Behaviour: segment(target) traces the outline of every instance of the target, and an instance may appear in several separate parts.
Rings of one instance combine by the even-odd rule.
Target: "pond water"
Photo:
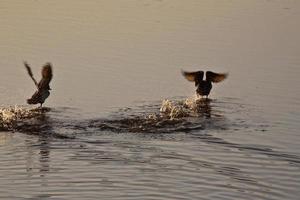
[[[177,0],[85,1],[73,0],[51,1],[31,0],[27,1],[5,0],[0,2],[0,73],[0,199],[155,199],[300,199],[300,142],[299,138],[300,110],[299,74],[300,70],[300,43],[299,36],[300,2],[293,0],[280,1],[274,0],[195,0],[183,1]],[[47,62],[53,63],[54,76],[51,85],[51,94],[42,109],[26,105],[26,100],[36,91],[23,66],[23,60],[31,65],[35,77],[39,79],[41,66]],[[209,100],[196,100],[194,84],[185,80],[181,73],[182,69],[190,71],[199,70],[229,73],[229,77],[223,82],[214,85]]]

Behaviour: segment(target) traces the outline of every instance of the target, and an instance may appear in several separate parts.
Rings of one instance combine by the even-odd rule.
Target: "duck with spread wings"
[[[53,76],[52,71],[52,67],[50,63],[46,63],[43,67],[41,73],[42,77],[40,81],[38,83],[35,79],[32,72],[30,67],[27,62],[24,62],[25,68],[26,68],[29,75],[33,81],[37,88],[37,90],[32,96],[30,99],[27,99],[27,103],[30,104],[40,104],[41,108],[42,106],[42,105],[49,96],[50,94],[49,90],[51,90],[49,84],[52,79]]]
[[[217,83],[222,81],[227,78],[228,74],[226,73],[217,73],[210,71],[206,71],[205,75],[206,77],[204,81],[203,77],[204,79],[204,71],[189,72],[183,71],[182,70],[182,75],[189,81],[195,82],[195,86],[197,87],[196,91],[197,95],[200,95],[201,97],[206,96],[207,99],[212,87],[212,83]]]

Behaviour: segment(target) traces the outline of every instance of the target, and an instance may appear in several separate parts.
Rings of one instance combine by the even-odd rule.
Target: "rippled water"
[[[0,1],[0,67],[1,71],[0,90],[0,199],[209,199],[300,199],[300,151],[299,147],[300,99],[298,75],[300,71],[299,18],[300,2],[291,0],[281,1],[239,0],[229,1],[194,0],[186,1],[172,0],[110,1]],[[26,98],[31,96],[35,89],[22,64],[23,60],[29,61],[37,78],[41,66],[50,60],[54,68],[54,77],[51,83],[52,91],[42,110],[26,105]],[[194,86],[180,75],[180,69],[191,70],[201,69],[229,73],[228,79],[214,86],[209,100],[199,100],[194,97]]]

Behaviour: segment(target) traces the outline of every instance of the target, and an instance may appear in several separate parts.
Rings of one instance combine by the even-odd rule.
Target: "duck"
[[[182,74],[188,81],[195,82],[195,86],[197,87],[196,92],[197,96],[202,98],[205,97],[206,97],[207,100],[212,88],[212,83],[218,83],[224,80],[228,77],[228,73],[217,73],[210,71],[206,71],[205,76],[206,76],[204,81],[203,77],[204,79],[204,71],[187,72],[182,70]]]
[[[49,97],[51,88],[50,89],[50,85],[49,85],[52,79],[53,75],[52,68],[52,64],[48,62],[42,67],[41,73],[42,77],[40,81],[38,83],[36,80],[33,75],[31,68],[27,62],[25,61],[24,60],[24,65],[29,75],[33,81],[36,87],[37,87],[37,91],[30,97],[32,98],[27,99],[27,103],[30,104],[40,104],[40,106],[41,108],[43,104],[48,97]]]

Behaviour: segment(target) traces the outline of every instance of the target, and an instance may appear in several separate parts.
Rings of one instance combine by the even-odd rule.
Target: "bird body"
[[[208,97],[212,88],[212,83],[217,83],[223,81],[226,77],[227,79],[228,74],[222,73],[217,73],[209,71],[208,70],[205,74],[205,80],[203,79],[204,75],[204,72],[202,71],[190,72],[182,71],[183,76],[189,81],[195,82],[195,86],[197,87],[196,91],[197,95],[204,96]]]
[[[30,99],[27,99],[27,103],[30,104],[38,104],[38,103],[42,105],[49,96],[50,94],[49,90],[51,90],[49,84],[52,79],[53,76],[52,71],[52,67],[50,63],[46,63],[43,67],[41,72],[42,76],[42,78],[38,83],[33,76],[33,74],[29,65],[25,62],[24,63],[24,64],[26,68],[29,75],[35,84],[37,88],[37,90],[32,96]]]
[[[212,88],[212,83],[209,81],[203,80],[199,82],[197,86],[196,84],[197,89],[196,90],[197,94],[199,94],[201,96],[208,96]]]
[[[51,93],[47,90],[39,90],[35,92],[30,99],[27,99],[27,103],[30,104],[36,104],[40,103],[41,105],[42,107],[42,105],[49,96],[50,94]]]

